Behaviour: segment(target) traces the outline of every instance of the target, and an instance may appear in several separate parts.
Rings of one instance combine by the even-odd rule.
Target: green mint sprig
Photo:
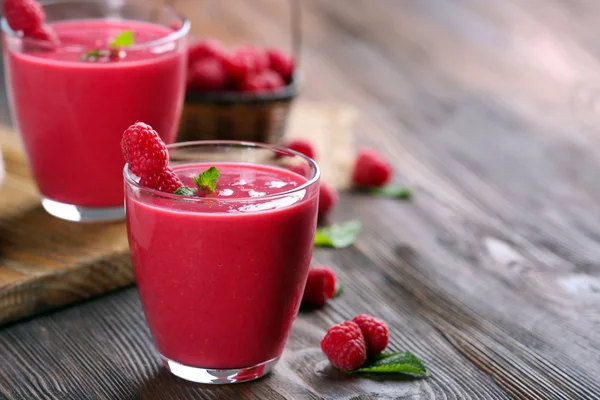
[[[216,189],[216,185],[218,178],[220,174],[217,168],[212,166],[193,178],[197,188],[202,190],[207,193],[213,193]],[[198,197],[196,193],[196,189],[191,188],[187,186],[180,186],[173,194],[190,197]]]
[[[344,285],[341,283],[343,282],[338,282],[335,287],[335,291],[333,297],[334,298],[336,298],[342,295],[344,291]]]
[[[391,373],[395,373],[417,378],[424,378],[428,376],[428,372],[424,362],[412,353],[408,352],[401,352],[397,353],[383,353],[371,360],[369,360],[359,368],[348,372],[351,374],[358,373],[383,373],[387,374]]]
[[[101,58],[105,58],[108,59],[112,57],[120,57],[122,50],[119,48],[130,46],[134,44],[134,39],[133,32],[129,30],[125,30],[117,35],[108,45],[109,49],[95,49],[84,54],[81,57],[82,60],[91,61],[95,61]]]
[[[125,30],[117,35],[109,45],[109,47],[125,47],[130,46],[134,44],[134,39],[133,32],[129,30]]]
[[[194,181],[197,187],[204,190],[208,192],[214,192],[216,188],[216,183],[219,176],[219,172],[217,168],[212,166],[201,173],[196,177],[194,177]]]
[[[382,187],[372,187],[364,189],[367,193],[374,195],[399,199],[410,199],[413,195],[413,191],[409,188],[405,186],[394,184],[390,184]]]
[[[314,245],[318,247],[323,247],[344,248],[353,244],[361,231],[361,223],[357,220],[352,220],[341,224],[335,224],[330,226],[317,229],[314,242]]]
[[[185,186],[180,186],[174,193],[174,194],[183,196],[192,197],[196,196],[195,192],[192,188]]]

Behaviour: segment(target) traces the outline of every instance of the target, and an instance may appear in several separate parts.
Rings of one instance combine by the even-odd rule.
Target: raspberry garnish
[[[225,56],[225,51],[221,44],[218,40],[211,38],[207,38],[198,41],[190,45],[188,49],[188,65],[190,66],[199,60],[207,58],[213,58],[221,61]]]
[[[365,340],[367,351],[369,356],[374,356],[380,354],[386,347],[388,343],[388,328],[386,323],[382,320],[367,314],[361,314],[354,317],[352,321],[356,323],[360,328]]]
[[[355,322],[350,321],[346,321],[329,328],[325,336],[321,342],[321,348],[333,366],[345,371],[350,371],[358,368],[366,361],[366,346],[364,338],[359,327]]]
[[[290,149],[298,152],[310,158],[315,159],[315,153],[314,148],[311,143],[307,140],[303,139],[293,139],[283,145],[283,147],[286,147]]]
[[[4,0],[3,7],[3,14],[12,30],[16,32],[21,31],[26,36],[28,36],[37,29],[42,26],[45,18],[45,14],[40,4],[33,0]]]
[[[280,50],[273,48],[268,48],[265,52],[268,58],[269,62],[269,67],[280,75],[284,80],[289,81],[291,78],[294,68],[294,63],[291,57],[290,57]]]
[[[364,148],[359,151],[356,159],[352,175],[352,182],[355,186],[364,187],[379,187],[385,185],[391,177],[392,169],[389,163],[377,152],[373,149],[368,148]]]
[[[180,187],[184,186],[181,181],[170,167],[165,168],[167,169],[161,171],[152,173],[148,175],[142,177],[139,182],[142,185],[162,192],[173,193]]]
[[[168,162],[168,154],[166,146],[157,133],[148,125],[142,122],[138,122],[130,127],[124,132],[121,142],[122,151],[125,159],[129,164],[129,168],[132,173],[142,178],[166,169]]]
[[[33,39],[45,41],[49,42],[53,44],[58,44],[59,40],[55,32],[47,25],[43,24],[30,33],[31,34],[27,35]]]
[[[324,183],[320,183],[319,194],[318,214],[319,218],[326,218],[330,212],[337,203],[339,199],[339,196],[336,189]]]
[[[333,297],[335,293],[336,277],[334,272],[330,268],[323,266],[319,267],[314,267],[309,270],[308,276],[302,300],[302,303],[314,306],[323,306],[327,300]]]
[[[213,57],[207,57],[195,61],[191,66],[188,72],[188,87],[195,90],[204,91],[214,91],[222,89],[225,87],[227,80],[227,75],[225,70],[221,61]]]

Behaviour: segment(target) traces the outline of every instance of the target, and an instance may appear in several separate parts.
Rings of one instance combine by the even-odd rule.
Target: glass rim
[[[189,33],[191,26],[190,21],[181,13],[169,4],[164,3],[157,5],[157,7],[170,9],[182,24],[180,28],[166,36],[143,43],[127,46],[127,50],[135,50],[146,49],[150,47],[156,47],[179,40]],[[0,26],[3,33],[12,38],[26,40],[31,43],[48,43],[44,40],[20,36],[14,31],[10,27],[4,15],[0,21]],[[108,0],[40,0],[39,4],[43,7],[50,5],[75,3],[80,4],[85,2],[94,3],[106,2]],[[68,50],[78,50],[87,49],[90,47],[85,45],[72,44],[63,47]],[[118,21],[122,20],[126,21],[130,19],[106,18],[97,18]],[[147,6],[145,2],[142,3]]]
[[[220,197],[212,198],[183,196],[164,192],[144,186],[135,181],[129,171],[127,162],[123,169],[123,175],[127,184],[156,196],[180,202],[184,201],[192,203],[201,202],[208,200],[225,203],[234,202],[261,202],[280,198],[307,189],[316,183],[320,179],[321,173],[320,168],[315,160],[297,151],[282,146],[264,143],[235,140],[200,140],[196,141],[177,142],[166,146],[168,150],[185,147],[199,146],[242,146],[246,148],[269,150],[275,152],[285,152],[301,158],[314,168],[314,175],[301,185],[292,189],[259,197],[251,198],[229,197]],[[253,162],[243,162],[241,163],[253,164]],[[190,164],[195,162],[190,160]]]

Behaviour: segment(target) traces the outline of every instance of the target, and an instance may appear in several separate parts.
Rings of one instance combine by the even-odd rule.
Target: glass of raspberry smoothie
[[[300,304],[311,258],[316,224],[320,172],[315,162],[300,154],[268,145],[243,142],[208,141],[182,143],[168,146],[171,166],[185,186],[194,186],[193,176],[213,166],[220,172],[215,191],[200,197],[187,197],[161,192],[141,186],[126,166],[124,171],[128,235],[136,281],[145,315],[156,346],[167,368],[175,375],[194,382],[220,384],[246,381],[261,377],[272,369],[281,355]]]
[[[57,45],[23,36],[12,31],[8,22],[2,19],[7,87],[14,125],[21,136],[32,171],[42,196],[42,205],[53,216],[74,221],[104,221],[124,218],[122,171],[124,163],[120,149],[121,132],[136,120],[148,121],[161,132],[163,141],[170,144],[174,141],[183,104],[186,62],[186,42],[190,23],[161,0],[85,0],[54,0],[41,3],[46,16],[46,23],[61,40]],[[132,33],[134,43],[115,50],[111,45],[114,39],[126,30]]]

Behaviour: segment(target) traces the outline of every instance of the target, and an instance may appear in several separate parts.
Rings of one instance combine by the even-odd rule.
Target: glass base
[[[58,218],[65,220],[77,222],[105,222],[123,220],[125,216],[125,211],[124,206],[114,207],[106,207],[90,208],[63,203],[48,199],[43,196],[41,202],[44,209],[50,214]]]
[[[164,364],[169,371],[176,376],[185,380],[198,383],[209,384],[228,384],[246,382],[260,378],[270,373],[278,361],[279,357],[270,360],[250,367],[238,369],[209,369],[197,367],[187,366],[171,360],[161,355]]]

